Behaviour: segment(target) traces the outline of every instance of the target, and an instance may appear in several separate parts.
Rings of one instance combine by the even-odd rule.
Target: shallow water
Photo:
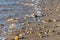
[[[8,22],[6,25],[6,20],[12,17],[13,18],[21,18],[20,21],[20,23],[16,24],[18,28],[21,28],[25,26],[22,24],[24,22],[23,18],[26,17],[26,14],[29,16],[27,17],[28,19],[26,20],[29,22],[36,22],[35,18],[33,17],[34,18],[29,18],[28,17],[30,17],[33,13],[36,14],[37,14],[37,10],[38,11],[41,11],[41,14],[38,14],[40,16],[36,18],[38,19],[36,20],[40,19],[38,20],[42,20],[40,18],[44,19],[42,17],[46,16],[47,15],[43,12],[44,10],[43,6],[44,7],[45,7],[49,8],[50,7],[51,9],[52,5],[54,7],[57,5],[54,5],[58,3],[58,5],[60,1],[58,0],[59,1],[54,0],[56,1],[52,0],[35,0],[33,3],[32,0],[0,0],[0,24],[4,24],[6,26],[4,28],[0,28],[0,30],[2,30],[6,32],[8,31]],[[27,5],[27,3],[28,3],[28,4]],[[44,6],[44,5],[45,5],[46,6]],[[52,9],[53,9],[53,8],[52,7]],[[38,12],[38,13],[39,13],[40,12]],[[43,21],[44,23],[44,20]],[[37,21],[37,22],[38,22],[39,21]]]

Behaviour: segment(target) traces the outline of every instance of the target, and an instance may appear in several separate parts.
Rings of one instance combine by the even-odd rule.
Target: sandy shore
[[[0,5],[0,10],[1,8],[0,12],[1,10],[0,17],[1,15],[0,20],[1,18],[0,23],[1,21],[0,26],[0,35],[4,37],[8,40],[14,40],[17,35],[19,38],[19,40],[60,40],[60,2],[59,4],[60,1],[58,0],[59,1],[53,0],[54,1],[50,0],[46,1],[48,0],[43,1],[45,0],[40,1],[42,0],[38,1],[40,0],[33,1],[35,0],[29,1],[25,0],[27,1],[22,2],[24,1],[20,2],[19,1],[12,3],[14,4],[7,4],[11,2],[9,2],[6,4],[2,3],[5,5]]]

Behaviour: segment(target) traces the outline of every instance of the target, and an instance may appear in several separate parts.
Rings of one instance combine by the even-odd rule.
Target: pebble
[[[53,22],[56,22],[56,19],[53,19]]]
[[[25,33],[20,34],[22,33],[19,34],[19,39],[24,39],[25,37],[24,38],[25,34]]]
[[[43,33],[47,34],[49,33],[45,32]]]
[[[42,23],[46,23],[46,21],[45,20],[41,20]]]
[[[54,32],[56,32],[52,29],[49,29],[49,33]]]
[[[39,16],[35,15],[36,18]]]
[[[39,35],[38,33],[39,38],[44,38],[45,37],[44,34],[39,33]]]
[[[38,35],[40,36],[43,35],[39,33]]]
[[[31,31],[28,33],[32,34],[34,32]]]
[[[25,32],[28,34],[29,34],[29,31]]]
[[[19,34],[20,37],[24,36],[22,35],[24,34]]]

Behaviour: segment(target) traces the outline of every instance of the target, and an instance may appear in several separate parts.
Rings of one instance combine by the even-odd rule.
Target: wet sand
[[[19,40],[60,40],[60,2],[59,4],[60,1],[59,0],[55,1],[57,0],[38,0],[32,1],[34,0],[28,1],[30,0],[26,1],[28,0],[22,1],[16,1],[12,0],[12,2],[10,1],[8,2],[5,1],[2,5],[3,0],[0,4],[0,13],[1,11],[0,16],[0,20],[1,18],[0,23],[0,35],[4,37],[8,40],[14,40],[16,36],[19,36]],[[11,5],[10,3],[11,2]],[[4,31],[1,31],[2,30]]]

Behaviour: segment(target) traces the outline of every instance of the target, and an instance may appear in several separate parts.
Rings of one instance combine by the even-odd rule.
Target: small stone
[[[56,11],[59,11],[57,8]]]
[[[46,23],[46,21],[45,20],[41,20],[42,23]]]
[[[45,37],[43,35],[39,33],[38,36],[41,38]]]
[[[36,14],[35,17],[38,17]]]
[[[34,32],[30,31],[30,35],[31,34]]]
[[[45,32],[43,33],[47,34],[49,33]]]
[[[19,34],[20,37],[24,36],[22,35],[24,34]]]
[[[56,19],[54,19],[53,22],[56,22]]]
[[[42,30],[42,28],[37,28],[38,31]]]
[[[52,22],[52,20],[47,20],[46,19],[47,23]]]
[[[23,35],[24,37],[23,33],[21,34],[19,34],[19,38],[22,39],[23,39]]]
[[[59,17],[60,15],[60,14],[58,15]]]
[[[29,34],[29,31],[25,32],[28,34]]]
[[[42,34],[39,33],[38,36],[40,37]]]
[[[19,40],[19,37],[17,36],[15,36],[15,40]]]
[[[54,30],[50,29],[49,32],[54,32]]]

